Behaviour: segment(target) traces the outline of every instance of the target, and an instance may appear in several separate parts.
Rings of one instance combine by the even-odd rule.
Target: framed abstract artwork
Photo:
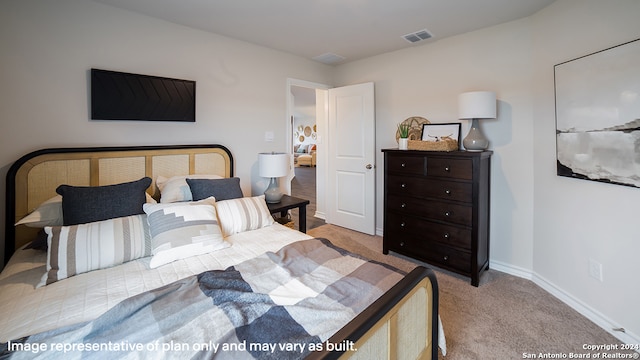
[[[640,39],[554,65],[556,120],[556,137],[557,175],[629,186],[640,187],[640,60]]]

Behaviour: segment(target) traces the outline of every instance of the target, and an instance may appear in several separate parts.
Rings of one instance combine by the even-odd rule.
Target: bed
[[[16,161],[7,173],[5,267],[0,276],[0,358],[30,358],[42,355],[67,358],[100,357],[107,353],[120,358],[266,358],[438,359],[438,345],[444,345],[438,315],[438,287],[433,271],[421,266],[407,273],[334,246],[328,239],[317,239],[274,222],[259,196],[238,196],[232,154],[224,145],[198,145],[72,148],[44,149],[27,154]],[[144,212],[122,213],[131,202],[143,204]],[[55,220],[45,219],[40,210],[45,206],[56,210]],[[47,251],[34,245],[34,239],[46,239]],[[104,201],[87,203],[86,191]],[[117,238],[116,244],[102,247],[106,239]],[[39,217],[31,223],[23,222],[36,213]]]

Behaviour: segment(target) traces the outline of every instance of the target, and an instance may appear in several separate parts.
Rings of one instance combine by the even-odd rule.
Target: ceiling
[[[529,16],[556,0],[232,0],[95,0],[94,1],[183,25],[297,55],[332,65],[340,64],[384,53],[424,44],[455,35]],[[425,30],[433,37],[414,43],[405,40],[403,36]]]

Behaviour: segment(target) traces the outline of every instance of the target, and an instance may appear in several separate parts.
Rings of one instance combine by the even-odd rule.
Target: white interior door
[[[372,235],[375,235],[375,116],[374,87],[373,82],[329,89],[328,144],[327,208],[327,222]]]

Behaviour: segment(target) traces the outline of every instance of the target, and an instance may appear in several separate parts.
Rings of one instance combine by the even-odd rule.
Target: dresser
[[[481,273],[489,268],[490,163],[492,151],[468,152],[464,151],[442,152],[410,150],[383,149],[384,159],[384,222],[383,253],[387,255],[391,251],[408,256],[471,278],[471,285],[478,286]]]

